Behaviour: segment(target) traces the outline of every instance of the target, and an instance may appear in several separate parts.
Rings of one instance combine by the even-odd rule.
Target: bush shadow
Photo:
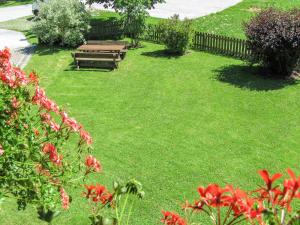
[[[222,82],[227,83],[239,88],[243,89],[247,89],[253,91],[271,91],[281,89],[287,86],[294,85],[298,83],[298,81],[293,79],[279,79],[273,78],[269,76],[266,70],[261,67],[257,66],[243,65],[231,65],[229,66],[220,68],[215,71],[217,74],[216,79]]]
[[[158,51],[147,52],[143,52],[141,55],[149,57],[158,58],[167,58],[169,59],[174,58],[178,58],[182,56],[183,55],[179,55],[173,54],[165,50],[156,50]]]
[[[36,46],[35,53],[36,54],[40,55],[38,56],[43,56],[55,54],[63,50],[72,50],[70,49],[60,47],[50,46],[49,46],[41,44],[39,44]]]

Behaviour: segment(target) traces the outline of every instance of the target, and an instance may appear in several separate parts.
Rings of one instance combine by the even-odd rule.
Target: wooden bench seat
[[[110,63],[110,67],[111,67],[114,69],[118,67],[118,62],[122,61],[121,60],[121,59],[117,53],[112,53],[106,52],[102,53],[94,52],[76,52],[71,54],[72,55],[78,70],[80,67],[80,62],[112,62]]]

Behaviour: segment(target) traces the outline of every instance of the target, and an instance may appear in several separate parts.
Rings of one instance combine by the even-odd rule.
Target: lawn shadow
[[[51,55],[59,52],[63,50],[68,50],[65,48],[52,46],[48,46],[40,44],[38,44],[35,51],[35,54],[38,54],[40,56]]]
[[[277,79],[269,77],[267,72],[263,68],[258,66],[242,65],[230,65],[216,70],[217,74],[216,79],[222,82],[231,84],[232,85],[244,89],[248,89],[252,91],[269,91],[281,89],[287,86],[293,85],[299,83],[295,80],[291,79]]]
[[[80,67],[80,69],[78,70],[73,61],[72,64],[71,62],[65,70],[64,68],[64,71],[73,72],[107,72],[105,73],[111,72],[114,70],[110,68],[91,67]]]
[[[169,59],[174,58],[178,58],[182,55],[178,55],[172,54],[170,53],[165,50],[155,50],[157,51],[147,52],[143,52],[141,55],[149,57],[158,58],[167,58]]]

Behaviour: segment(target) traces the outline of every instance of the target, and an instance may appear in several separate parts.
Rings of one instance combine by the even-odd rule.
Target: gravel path
[[[9,30],[0,29],[0,49],[7,47],[11,49],[12,55],[12,60],[13,64],[23,69],[28,62],[34,50],[34,46],[31,46],[26,39],[23,33]],[[0,8],[0,22],[2,22],[15,19],[26,16],[31,15],[31,5],[27,5],[23,6],[8,7]]]
[[[238,3],[243,0],[189,0],[185,1],[179,0],[166,0],[166,4],[159,4],[155,6],[155,9],[149,11],[150,15],[155,17],[164,18],[168,18],[175,14],[179,14],[181,18],[195,18],[207,15],[221,11]],[[93,4],[93,8],[102,9],[104,8],[99,4]]]

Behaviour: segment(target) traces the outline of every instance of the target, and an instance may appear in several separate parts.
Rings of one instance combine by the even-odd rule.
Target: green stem
[[[122,224],[122,218],[124,214],[126,206],[127,206],[128,198],[129,198],[129,194],[127,192],[126,196],[125,201],[123,205],[120,217],[119,224]]]
[[[127,219],[126,224],[127,225],[129,225],[129,220],[131,216],[133,207],[134,206],[134,202],[133,201],[130,207],[130,208]]]

